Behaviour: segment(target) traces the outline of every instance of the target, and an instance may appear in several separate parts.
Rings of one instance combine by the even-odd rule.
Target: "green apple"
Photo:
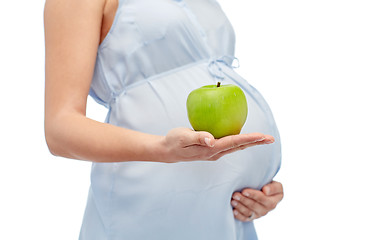
[[[218,81],[218,85],[209,85],[193,90],[188,96],[186,104],[187,106],[187,111],[189,120],[194,130],[199,131],[206,131],[211,133],[216,138],[220,138],[229,135],[234,135],[239,134],[246,120],[248,112],[247,100],[242,89],[235,85],[222,85],[222,87]]]

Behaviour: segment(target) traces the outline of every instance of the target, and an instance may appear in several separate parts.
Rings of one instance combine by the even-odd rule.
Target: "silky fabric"
[[[242,88],[247,98],[249,113],[241,133],[260,132],[274,136],[276,143],[253,147],[227,155],[216,161],[199,161],[172,163],[161,163],[153,162],[148,159],[144,162],[128,161],[119,163],[93,163],[91,171],[91,184],[79,240],[253,240],[257,238],[253,222],[241,222],[234,218],[230,202],[233,192],[248,188],[260,189],[272,180],[280,167],[281,155],[279,134],[269,107],[260,93],[234,70],[236,60],[234,55],[235,37],[232,26],[216,0],[120,0],[112,27],[104,40],[99,46],[90,93],[93,98],[109,110],[105,123],[154,135],[166,135],[169,130],[176,127],[191,127],[187,117],[186,98],[191,91],[204,85],[215,84],[218,80],[223,84],[235,84]]]

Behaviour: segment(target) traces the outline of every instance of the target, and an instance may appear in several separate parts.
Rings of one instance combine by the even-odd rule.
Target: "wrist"
[[[157,136],[155,140],[152,148],[149,149],[152,150],[150,154],[151,154],[152,160],[153,158],[155,162],[170,163],[174,162],[171,158],[171,156],[169,148],[165,136]]]

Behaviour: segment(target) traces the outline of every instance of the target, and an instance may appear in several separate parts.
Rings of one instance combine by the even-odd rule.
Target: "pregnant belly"
[[[130,162],[107,164],[94,164],[92,170],[92,187],[93,193],[98,200],[99,211],[103,213],[105,219],[112,221],[112,226],[127,236],[133,237],[133,234],[162,232],[161,233],[179,234],[184,231],[194,233],[192,240],[197,236],[205,235],[209,229],[227,228],[234,223],[230,201],[233,192],[246,188],[260,189],[264,184],[270,182],[279,169],[281,156],[279,135],[272,115],[268,106],[262,96],[243,79],[231,69],[224,69],[226,77],[222,84],[229,83],[239,85],[244,91],[247,98],[249,113],[241,133],[260,132],[272,135],[277,139],[274,144],[253,147],[227,155],[216,161],[205,161],[185,162],[170,164],[147,162]],[[164,135],[171,129],[177,127],[191,127],[187,118],[186,107],[186,98],[191,91],[204,85],[214,84],[215,80],[209,75],[206,64],[199,64],[172,73],[158,76],[130,86],[112,103],[108,120],[110,124],[151,134]],[[172,236],[162,236],[158,239],[176,239]],[[144,222],[142,230],[136,223]],[[149,235],[142,239],[153,239]],[[234,234],[231,228],[229,234]],[[177,219],[186,219],[178,222]]]
[[[109,115],[109,123],[122,127],[156,135],[166,135],[169,130],[176,127],[186,127],[191,128],[186,111],[186,98],[191,91],[204,85],[215,84],[215,79],[209,74],[206,63],[200,63],[177,71],[153,77],[130,86],[112,103]],[[275,137],[275,143],[270,145],[258,146],[234,153],[220,159],[226,169],[234,174],[235,187],[240,188],[247,187],[260,188],[274,176],[279,168],[281,156],[279,135],[271,112],[268,105],[258,91],[251,86],[246,81],[230,68],[224,67],[225,78],[222,84],[234,84],[240,86],[245,93],[248,105],[248,116],[241,133],[261,132]],[[211,166],[208,173],[204,168],[204,163],[185,163],[185,170],[193,166],[194,170],[188,170],[189,174],[204,172],[204,177],[198,179],[202,182],[207,179],[213,183],[221,183],[229,175],[223,172],[211,177],[207,176],[212,174]],[[196,181],[192,181],[193,188],[197,188]],[[182,177],[191,177],[184,174]]]

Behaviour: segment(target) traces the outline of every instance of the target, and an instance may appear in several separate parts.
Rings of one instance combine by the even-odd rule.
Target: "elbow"
[[[46,126],[46,123],[45,126],[45,139],[49,152],[54,156],[60,156],[58,152],[59,152],[57,146],[58,145],[54,139],[54,131]]]
[[[64,116],[58,116],[60,117],[49,118],[45,119],[44,132],[45,130],[45,139],[48,149],[53,156],[68,158],[77,159],[81,159],[77,154],[77,147],[75,150],[74,138],[75,140],[75,135],[69,123],[72,121],[72,117],[68,116],[68,118]]]
[[[62,129],[64,129],[64,124],[63,126],[62,121],[53,121],[51,118],[49,121],[45,121],[45,140],[48,148],[51,154],[58,157],[64,157],[68,154],[64,153],[68,150],[65,148],[69,147],[64,145],[65,141],[66,135]]]
[[[48,149],[51,155],[52,154],[54,156],[58,157],[60,156],[56,150],[50,140],[49,142],[46,137],[46,142]]]

